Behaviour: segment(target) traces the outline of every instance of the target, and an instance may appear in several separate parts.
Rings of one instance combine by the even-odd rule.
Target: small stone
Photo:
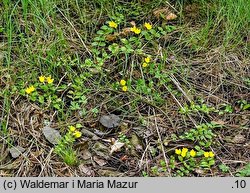
[[[59,132],[59,131],[56,130],[47,126],[48,127],[44,127],[42,130],[43,133],[46,139],[51,143],[55,145],[56,144],[58,144],[58,142],[61,138],[61,136]]]
[[[120,123],[120,118],[116,115],[113,114],[109,115],[105,115],[101,116],[100,121],[99,121],[104,127],[109,128],[113,128],[118,127]]]
[[[25,149],[19,146],[15,147],[13,147],[9,150],[12,157],[15,158],[19,157],[25,150]]]

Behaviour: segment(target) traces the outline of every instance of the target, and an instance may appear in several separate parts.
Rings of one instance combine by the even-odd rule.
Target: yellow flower
[[[45,82],[45,78],[47,77],[44,76],[40,76],[39,79],[40,82],[43,83]]]
[[[179,149],[175,149],[175,153],[178,155],[182,154],[181,153],[181,150]]]
[[[122,91],[126,92],[128,89],[128,87],[127,86],[123,86],[122,89]]]
[[[51,76],[47,77],[46,79],[48,83],[49,84],[53,83],[54,79],[51,78]]]
[[[215,156],[213,152],[211,150],[209,153],[209,157],[213,158]]]
[[[75,138],[80,138],[82,134],[80,131],[75,131],[73,135],[74,135]]]
[[[137,28],[134,32],[136,34],[140,34],[141,33],[141,29]]]
[[[69,126],[69,130],[72,132],[73,132],[77,129],[73,126]]]
[[[126,81],[122,79],[121,81],[120,79],[120,84],[121,86],[125,86],[126,85]]]
[[[134,26],[131,28],[129,29],[136,34],[140,34],[141,30],[142,29],[140,29],[135,26]]]
[[[188,149],[187,148],[183,148],[181,152],[181,156],[184,157],[186,157],[186,155],[188,151]]]
[[[133,27],[129,29],[133,32],[137,29],[136,26],[133,26]]]
[[[29,94],[33,92],[34,90],[35,92],[35,87],[33,86],[31,86],[27,88],[26,87],[25,91],[28,95]]]
[[[208,158],[209,156],[209,152],[204,152],[204,157]]]
[[[148,57],[144,59],[146,63],[149,63],[150,61],[150,57]]]
[[[181,155],[183,158],[186,157],[187,152],[186,154],[186,152],[181,152]]]
[[[142,65],[145,69],[148,65],[148,63],[143,63]]]
[[[111,21],[107,24],[109,24],[109,27],[114,28],[116,29],[118,25],[116,25],[118,24],[113,21]]]
[[[196,155],[196,151],[193,150],[193,148],[190,152],[190,156],[193,157],[197,156]]]
[[[152,29],[152,25],[151,24],[146,22],[144,25],[147,29],[147,30],[151,30]]]

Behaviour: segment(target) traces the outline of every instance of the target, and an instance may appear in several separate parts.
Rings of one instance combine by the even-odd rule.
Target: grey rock
[[[45,137],[50,143],[54,144],[54,145],[58,143],[58,142],[61,138],[61,136],[59,132],[59,131],[56,130],[52,128],[47,126],[48,127],[44,127],[42,130],[43,133]]]
[[[25,149],[19,146],[15,147],[13,147],[9,150],[12,157],[15,158],[19,157],[25,150]]]
[[[113,128],[118,127],[120,123],[120,118],[116,115],[113,114],[109,115],[105,115],[101,116],[100,121],[99,121],[104,127],[109,128]]]

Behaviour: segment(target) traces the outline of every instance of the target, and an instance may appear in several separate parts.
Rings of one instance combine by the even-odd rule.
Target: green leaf
[[[121,42],[124,44],[129,44],[129,41],[127,39],[123,38],[122,37]]]
[[[206,161],[202,161],[200,164],[200,166],[204,168],[208,168],[209,166],[207,162]]]
[[[152,29],[150,31],[151,34],[155,35],[157,33],[156,30]]]
[[[244,167],[246,168],[244,168],[237,173],[236,175],[242,177],[250,177],[250,163],[249,163]]]
[[[179,155],[178,157],[179,161],[183,162],[181,161],[183,161],[183,157]]]
[[[97,36],[99,37],[95,37],[94,40],[95,42],[104,41],[105,41],[105,38],[103,37]]]
[[[76,125],[77,130],[78,128],[82,128],[83,127],[82,124],[78,123]]]
[[[243,110],[246,110],[250,108],[250,104],[247,104],[243,106]]]
[[[106,43],[105,42],[101,42],[98,44],[101,48],[102,47],[106,46]]]
[[[37,98],[36,95],[31,95],[30,98],[31,101],[35,102]]]
[[[56,103],[56,104],[53,105],[54,108],[58,110],[60,109],[60,105]]]
[[[168,25],[166,26],[165,27],[165,28],[167,32],[171,32],[177,29],[175,28],[177,27]]]
[[[38,103],[44,104],[44,97],[43,96],[39,96],[38,101],[40,102]]]
[[[145,38],[148,42],[149,41],[153,39],[151,35],[147,33],[146,35],[145,33]]]
[[[223,164],[220,164],[219,167],[222,172],[228,172],[229,171],[229,167]]]
[[[109,30],[109,27],[106,25],[104,25],[100,28],[103,30]]]
[[[103,30],[99,30],[98,29],[97,34],[102,35],[104,34],[104,31]]]
[[[126,53],[127,50],[126,47],[123,46],[119,49],[121,49],[121,51]]]
[[[213,159],[211,160],[210,160],[208,164],[210,165],[208,166],[211,166],[215,164],[215,160]]]
[[[158,33],[156,33],[154,34],[156,38],[160,38],[162,36]]]
[[[97,46],[98,46],[98,42],[94,42],[90,44],[94,47]]]
[[[197,146],[193,147],[198,151],[200,151],[201,150],[200,146],[195,145]]]

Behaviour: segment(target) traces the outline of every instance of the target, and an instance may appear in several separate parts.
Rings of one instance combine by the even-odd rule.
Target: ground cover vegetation
[[[250,4],[247,0],[95,0],[1,0],[0,5],[0,176],[190,176],[250,176],[250,56]]]

